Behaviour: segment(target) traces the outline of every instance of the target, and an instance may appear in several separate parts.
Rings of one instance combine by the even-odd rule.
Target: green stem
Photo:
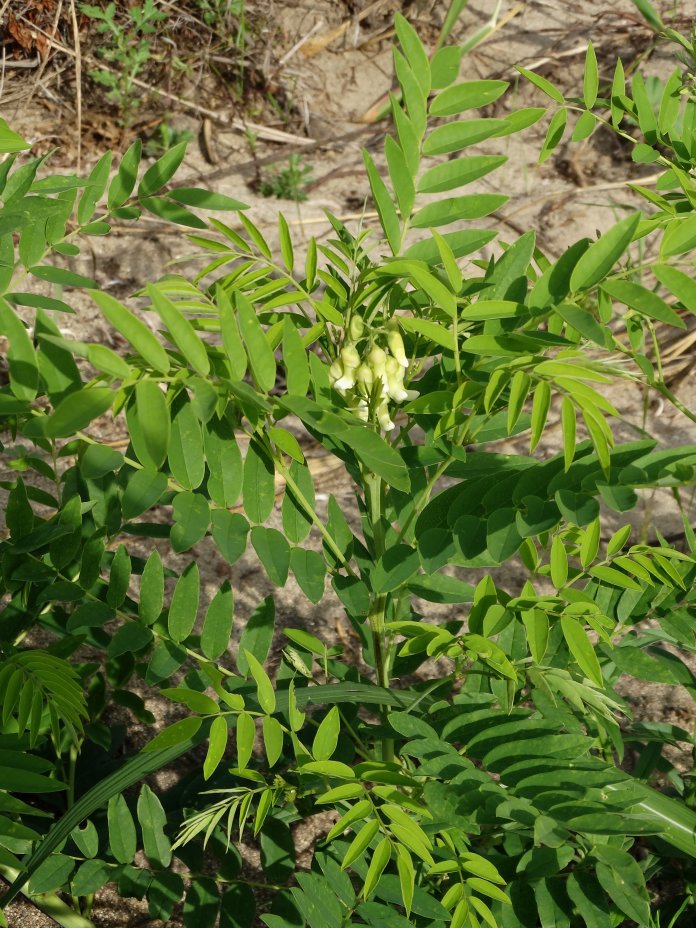
[[[292,491],[293,495],[314,524],[319,530],[327,546],[340,563],[353,578],[358,576],[350,563],[346,558],[333,537],[317,514],[314,508],[304,495],[282,460],[281,454],[276,451],[273,455],[275,465],[278,472]]]
[[[375,668],[379,685],[388,690],[390,684],[390,676],[387,644],[385,630],[385,613],[387,597],[383,593],[373,597],[368,615],[368,622],[371,632],[375,662]],[[372,531],[373,557],[376,562],[385,553],[385,538],[382,508],[382,479],[373,473],[364,473],[364,483]],[[382,760],[394,761],[394,744],[392,739],[383,737],[381,745]],[[382,720],[386,723],[388,715],[388,707],[381,707]]]
[[[94,923],[73,910],[54,893],[46,893],[34,896],[26,894],[30,904],[43,913],[63,928],[96,928]],[[0,865],[0,875],[11,884],[19,875],[19,871],[8,866]]]

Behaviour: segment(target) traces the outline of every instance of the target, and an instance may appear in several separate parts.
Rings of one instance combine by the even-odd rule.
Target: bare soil
[[[392,85],[391,42],[393,12],[403,8],[426,42],[433,40],[449,5],[443,0],[423,0],[404,5],[397,0],[248,1],[247,17],[257,23],[245,61],[251,87],[241,102],[226,83],[219,47],[201,29],[199,58],[183,82],[156,84],[137,130],[146,133],[167,108],[169,124],[194,136],[180,179],[248,202],[254,223],[274,242],[278,207],[286,214],[300,253],[309,235],[328,236],[325,209],[348,221],[376,223],[360,158],[363,145],[379,160],[387,123],[365,121]],[[75,60],[78,44],[63,9],[57,38],[40,41],[57,8],[55,2],[0,3],[0,36],[11,54],[0,89],[0,112],[13,128],[45,149],[61,145],[53,163],[87,170],[108,146],[124,151],[132,135],[119,127],[87,73],[99,39],[81,19],[82,102],[78,113]],[[651,167],[633,164],[628,149],[602,130],[584,143],[563,146],[542,166],[537,162],[546,122],[521,135],[482,145],[480,150],[508,154],[509,162],[472,189],[507,193],[511,200],[490,219],[506,242],[535,227],[540,247],[552,259],[577,239],[605,229],[636,203],[625,181],[650,182]],[[610,80],[617,53],[627,65],[644,58],[644,72],[665,75],[673,67],[661,53],[651,54],[652,38],[630,0],[529,0],[503,4],[500,29],[464,59],[462,78],[503,78],[516,83],[514,64],[533,68],[573,96],[582,82],[582,63],[588,38],[598,51],[601,79]],[[207,539],[178,559],[163,550],[174,564],[195,557],[203,573],[205,596],[209,598],[224,577],[231,580],[236,596],[237,634],[254,607],[270,592],[276,597],[277,627],[298,626],[355,650],[339,604],[328,594],[318,607],[308,603],[292,578],[285,589],[275,590],[250,555],[230,569]],[[192,252],[186,236],[144,219],[138,226],[118,228],[108,239],[96,240],[71,267],[95,277],[106,290],[122,298]],[[643,428],[668,445],[696,441],[696,429],[683,416],[651,403],[644,417],[643,396],[628,385],[611,395],[626,421],[620,428],[623,438],[634,437],[633,426]],[[691,730],[694,705],[685,690],[629,684],[623,690],[640,718],[671,721]],[[261,172],[284,166],[298,152],[314,172],[305,203],[265,199],[255,192]],[[98,895],[92,918],[99,928],[159,927],[162,923],[148,918],[146,904],[119,898],[110,887]],[[70,337],[123,347],[91,302],[75,292],[68,298],[77,311],[59,322]],[[310,448],[320,506],[333,492],[345,512],[357,517],[351,486],[333,460]],[[635,516],[638,525],[658,521],[663,532],[678,534],[681,528],[667,493],[645,498]],[[22,900],[7,910],[11,928],[47,928],[55,923]],[[675,354],[673,386],[687,406],[696,406],[696,388],[690,366]],[[490,15],[493,3],[479,0],[468,5],[458,29],[463,36],[479,29]],[[185,19],[192,4],[161,3],[180,24],[173,33],[178,52],[197,25]],[[503,108],[543,104],[536,89],[521,81]],[[130,722],[129,747],[136,750],[152,735],[152,729]],[[147,699],[161,726],[174,719],[170,702]],[[122,421],[102,421],[100,434],[114,442],[126,436]],[[512,590],[520,583],[523,574],[512,565],[501,581]],[[559,447],[558,433],[551,429],[542,453],[550,455]],[[312,825],[296,836],[306,852],[315,837]],[[154,779],[160,789],[170,784],[178,771],[165,771]],[[683,18],[696,17],[696,0],[680,4]],[[258,135],[252,145],[243,128],[251,123]],[[34,68],[15,64],[39,56]],[[248,864],[259,866],[250,848]],[[520,451],[522,440],[506,445]],[[224,78],[211,78],[215,66]],[[178,915],[167,924],[182,925]]]

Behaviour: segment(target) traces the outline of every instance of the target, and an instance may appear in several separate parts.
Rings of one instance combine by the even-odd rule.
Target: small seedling
[[[263,175],[258,187],[259,193],[265,197],[273,197],[301,202],[307,201],[308,196],[306,188],[312,179],[312,167],[304,163],[300,155],[294,154],[289,157],[288,165],[272,173]]]
[[[166,14],[157,8],[154,0],[144,0],[143,5],[133,6],[125,12],[125,19],[118,14],[116,4],[111,2],[103,9],[93,5],[83,4],[80,11],[98,22],[97,28],[106,40],[97,53],[105,65],[89,72],[92,79],[108,88],[107,98],[118,108],[122,125],[129,126],[142,102],[142,97],[137,92],[136,80],[151,59],[151,44],[148,37],[155,33],[159,22],[166,19]]]

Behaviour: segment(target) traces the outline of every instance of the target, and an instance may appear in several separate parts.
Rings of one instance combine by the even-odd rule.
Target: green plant
[[[142,96],[138,88],[137,80],[151,60],[151,37],[157,32],[157,24],[167,19],[167,14],[158,8],[155,0],[144,0],[142,5],[127,6],[122,14],[114,2],[110,2],[103,8],[90,4],[82,4],[80,8],[85,15],[97,22],[97,28],[106,41],[97,51],[106,66],[90,71],[91,78],[108,89],[107,97],[118,109],[123,126],[130,125],[142,102]]]
[[[168,150],[181,143],[187,143],[193,138],[192,133],[188,130],[179,130],[172,127],[167,121],[163,121],[157,127],[150,137],[145,142],[143,148],[143,153],[146,157],[155,158],[160,156]]]
[[[240,206],[201,191],[167,187],[184,155],[180,145],[149,167],[136,187],[140,147],[129,150],[108,187],[108,156],[84,179],[36,177],[42,161],[3,164],[1,332],[9,339],[7,386],[0,389],[0,412],[6,428],[7,535],[0,544],[3,724],[0,781],[0,869],[17,876],[9,893],[68,891],[88,915],[90,895],[111,880],[123,895],[147,896],[151,917],[166,920],[182,895],[186,926],[252,926],[257,906],[235,842],[247,829],[257,838],[271,905],[259,914],[268,928],[602,926],[654,924],[648,883],[665,875],[678,881],[688,919],[696,843],[690,779],[662,754],[663,745],[694,740],[676,726],[633,720],[614,688],[621,674],[696,688],[683,654],[694,650],[696,541],[681,491],[694,485],[696,446],[660,449],[648,435],[617,445],[610,423],[620,415],[601,390],[615,382],[645,384],[695,419],[662,380],[655,323],[681,328],[696,302],[689,268],[695,243],[692,189],[680,136],[657,130],[658,160],[680,185],[645,215],[633,212],[595,241],[583,238],[552,262],[528,233],[481,258],[495,230],[446,226],[491,214],[506,197],[460,191],[506,161],[497,155],[442,156],[521,130],[545,115],[538,107],[501,117],[460,118],[504,95],[506,81],[457,81],[461,50],[443,46],[430,59],[411,26],[398,16],[395,62],[403,102],[392,100],[395,134],[385,139],[386,181],[368,152],[363,157],[383,233],[353,232],[331,215],[332,239],[310,241],[300,263],[284,216],[278,216],[279,258],[243,211],[239,231],[217,220],[205,225],[188,207]],[[169,274],[137,294],[160,332],[90,281],[44,262],[46,253],[74,254],[76,234],[105,232],[111,217],[131,219],[143,208],[201,230],[190,235],[206,261],[195,280]],[[200,556],[175,570],[152,542],[159,537],[184,556],[198,543],[212,544],[230,566],[251,546],[273,586],[284,587],[291,571],[310,602],[321,602],[328,579],[360,643],[360,661],[298,626],[285,628],[283,659],[271,681],[268,660],[275,631],[274,598],[263,598],[240,632],[234,661],[227,651],[234,628],[234,590],[225,579],[201,611]],[[48,314],[70,309],[64,301],[23,292],[23,276],[86,289],[128,348],[126,354],[64,338]],[[679,551],[656,531],[652,544],[634,542],[629,524],[608,532],[600,503],[618,515],[631,509],[645,488],[665,488],[681,505],[685,544]],[[104,719],[110,701],[152,725],[141,695],[150,688],[188,711],[133,757],[112,764],[125,735]],[[358,507],[352,521],[332,494],[322,509],[300,435],[342,461]],[[291,826],[327,809],[339,815],[314,848],[311,871],[297,869]],[[601,122],[597,69],[589,51],[582,105],[533,75],[563,113],[580,109]],[[160,797],[142,782],[150,773],[205,744],[205,760]],[[651,290],[636,282],[632,242],[660,248]],[[100,439],[90,424],[104,414],[124,422],[130,445],[122,453]],[[563,451],[547,458],[535,454],[559,405]],[[613,127],[642,108],[622,91]],[[495,442],[529,436],[529,453],[497,451]],[[284,483],[280,528],[270,525],[278,476]],[[505,573],[517,557],[527,574],[513,589]],[[620,769],[627,744],[640,755],[632,775]],[[3,127],[5,151],[21,151],[22,139]],[[16,308],[36,308],[32,335]],[[693,116],[693,100],[679,100],[684,125]],[[544,151],[556,140],[560,118],[555,112]],[[43,653],[32,642],[38,629],[51,640]],[[441,622],[428,612],[428,603],[449,607]]]
[[[312,181],[312,168],[303,162],[302,156],[293,153],[289,158],[287,165],[273,172],[264,172],[258,184],[258,191],[262,196],[293,200],[297,202],[303,202],[307,200],[306,186]]]

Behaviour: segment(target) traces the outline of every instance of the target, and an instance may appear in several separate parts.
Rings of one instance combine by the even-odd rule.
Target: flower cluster
[[[399,404],[418,396],[417,391],[405,389],[404,376],[409,365],[401,335],[395,321],[388,322],[386,330],[386,349],[371,338],[362,353],[358,350],[357,343],[362,339],[365,327],[362,319],[356,316],[351,319],[348,338],[345,342],[338,357],[332,364],[329,371],[331,384],[346,400],[348,404],[363,421],[368,421],[372,409],[380,428],[388,432],[396,426],[390,416],[389,401]]]

